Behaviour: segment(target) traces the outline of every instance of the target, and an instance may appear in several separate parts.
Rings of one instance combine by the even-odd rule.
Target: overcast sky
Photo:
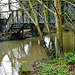
[[[9,9],[8,5],[6,5],[2,7],[2,11],[9,11]],[[10,15],[7,13],[3,13],[3,17],[6,18]],[[2,0],[1,3],[8,3],[8,0]],[[16,10],[17,8],[11,6],[11,9]],[[15,3],[11,5],[17,6],[19,5]],[[12,2],[16,2],[16,0],[11,0]],[[7,14],[8,14],[8,15],[7,16]]]
[[[8,6],[3,6],[2,9],[2,11],[8,11]],[[2,0],[1,3],[8,3],[8,0]]]

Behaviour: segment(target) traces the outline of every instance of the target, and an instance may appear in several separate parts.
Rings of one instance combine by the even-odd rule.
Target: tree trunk
[[[59,0],[54,0],[54,2],[56,9],[56,14],[55,15],[56,21],[57,33],[57,37],[58,41],[59,45],[58,43],[60,50],[62,47],[62,26],[61,15],[61,11],[60,7]],[[58,50],[59,50],[59,49],[58,48]]]
[[[35,22],[29,13],[24,7],[22,4],[23,3],[19,3],[21,2],[17,0],[17,1],[22,7],[25,11],[28,16],[32,21],[35,25],[36,26],[41,38],[42,41],[43,39],[43,38],[40,28],[39,29],[38,19],[35,13],[30,0],[28,0],[30,4],[30,6],[32,9],[33,14],[36,20],[36,22]]]
[[[28,0],[31,8],[36,21],[35,27],[36,26],[41,38],[41,41],[43,39],[41,30],[40,29],[37,16],[32,5],[31,1],[29,0]]]
[[[75,50],[75,32],[74,34],[74,52]]]
[[[44,15],[45,17],[46,27],[48,31],[49,34],[50,32],[48,24],[47,15],[47,14],[45,10],[45,8],[46,7],[42,6],[43,8]],[[43,5],[43,1],[41,0],[42,4]]]

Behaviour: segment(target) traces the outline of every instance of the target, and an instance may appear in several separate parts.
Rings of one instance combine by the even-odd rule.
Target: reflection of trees
[[[10,61],[12,66],[11,67],[12,67],[12,72],[14,73],[15,71],[18,71],[19,67],[20,66],[22,61],[34,61],[38,59],[41,58],[41,56],[44,57],[46,56],[46,52],[43,50],[43,48],[41,47],[41,45],[40,45],[40,40],[38,38],[29,39],[24,41],[24,40],[20,40],[20,41],[10,41],[10,42],[5,42],[5,44],[1,44],[4,45],[4,47],[6,47],[6,48],[2,48],[3,53],[4,52],[4,54],[3,55],[7,54],[9,58]],[[4,57],[4,56],[1,56]],[[3,46],[2,46],[3,47]],[[2,52],[1,53],[2,53]],[[2,59],[3,59],[3,58]]]
[[[24,52],[24,42],[19,41],[19,43],[16,42],[15,44],[15,41],[14,42],[7,42],[5,44],[4,47],[6,47],[6,49],[5,48],[2,48],[4,52],[4,55],[2,56],[3,58],[2,59],[3,60],[5,54],[8,54],[9,59],[11,61],[11,64],[12,64],[12,73],[14,71],[14,69],[17,69],[16,67],[18,67],[19,70],[19,66],[16,66],[17,64],[20,64],[18,60],[20,58],[16,57],[16,54],[15,53],[17,53],[18,54],[18,56],[20,56],[23,57],[24,56],[25,57],[26,54],[25,54],[25,52]],[[7,51],[8,49],[9,51]],[[15,52],[13,50],[15,50]],[[3,44],[2,44],[3,45]],[[2,52],[1,52],[2,53]],[[14,68],[15,67],[15,68]],[[5,71],[5,70],[4,71]]]
[[[0,75],[5,75],[10,74],[11,75],[12,71],[10,70],[12,69],[10,60],[7,54],[3,57],[0,68]]]
[[[13,49],[12,48],[11,54],[13,58],[19,60],[17,61],[26,60],[33,60],[35,56],[35,59],[37,59],[40,53],[40,57],[42,53],[43,54],[45,52],[41,52],[43,48],[39,45],[38,44],[38,39],[34,39],[32,40],[27,42],[25,41],[20,41],[20,43],[18,43],[17,47]],[[15,56],[15,54],[16,54],[16,55]],[[30,59],[31,58],[33,59]]]

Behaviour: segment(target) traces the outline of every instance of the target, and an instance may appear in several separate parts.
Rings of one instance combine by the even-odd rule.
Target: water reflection
[[[29,61],[29,62],[38,60],[39,59],[46,57],[47,55],[45,51],[40,44],[40,39],[38,38],[31,38],[29,39],[23,40],[13,41],[9,41],[0,43],[0,66],[1,64],[0,69],[0,75],[18,75],[19,68],[21,64],[22,61]]]
[[[0,75],[12,75],[12,69],[10,60],[7,54],[3,57],[0,68]]]
[[[66,52],[70,51],[74,51],[75,41],[75,34],[71,31],[67,32],[63,32],[63,51]],[[57,37],[55,33],[50,35],[52,36],[50,37],[46,36],[44,39],[46,43],[46,45],[48,48],[49,46],[51,50],[52,48],[52,41],[51,41],[52,39],[55,43],[55,45],[56,53],[58,53],[57,50]],[[57,55],[58,54],[56,54],[56,55]]]
[[[50,42],[50,37],[45,37],[44,39],[46,43],[47,48],[48,47]]]
[[[47,55],[45,51],[40,44],[41,44],[40,39],[41,38],[36,37],[34,38],[30,38],[25,40],[11,41],[4,42],[0,43],[0,66],[1,64],[0,69],[0,75],[20,75],[18,74],[19,68],[20,66],[22,61],[27,61],[32,62],[30,61],[35,61],[42,58],[47,57]],[[67,33],[63,33],[63,47],[65,51],[63,52],[65,52],[70,49],[71,46],[71,50],[74,49],[74,34],[71,32],[65,32]],[[51,37],[46,36],[44,39],[46,43],[47,48],[48,47],[50,47],[51,50],[52,48],[52,44],[51,40],[54,40],[55,42],[55,47],[57,50],[57,38],[56,34],[52,34]]]
[[[26,55],[28,55],[29,48],[27,43],[24,47],[24,52],[25,50]]]

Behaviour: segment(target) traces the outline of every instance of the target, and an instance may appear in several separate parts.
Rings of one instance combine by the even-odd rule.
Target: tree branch
[[[64,0],[61,1],[64,1],[74,6],[75,6],[75,4],[72,3],[68,1]]]
[[[29,17],[35,25],[36,25],[35,21],[34,21],[29,13],[24,7],[21,3],[21,2],[17,0],[17,1],[23,8]]]
[[[50,9],[44,4],[41,4],[43,3],[39,0],[37,1],[42,5],[49,11],[55,15],[55,12]]]

